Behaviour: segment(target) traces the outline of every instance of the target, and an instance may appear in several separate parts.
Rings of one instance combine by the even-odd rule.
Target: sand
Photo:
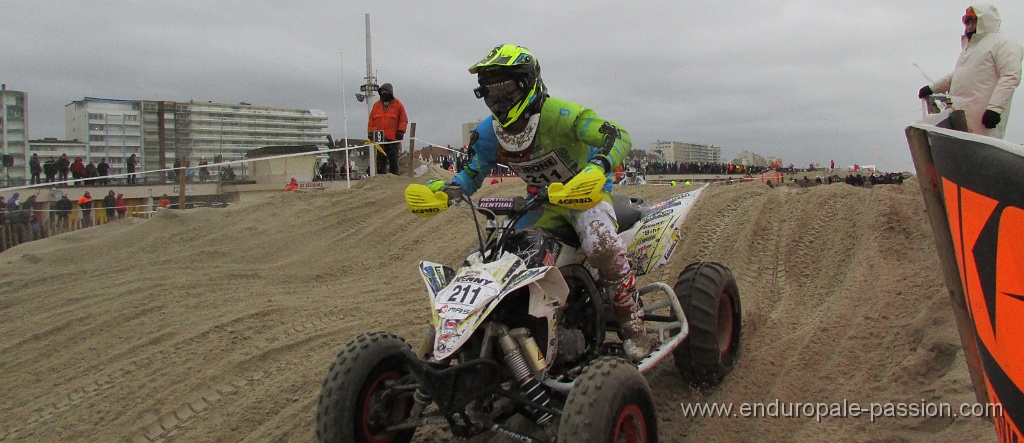
[[[15,247],[0,254],[0,441],[95,441],[312,442],[316,400],[326,370],[346,341],[366,330],[394,331],[414,343],[429,320],[429,301],[416,267],[420,259],[456,265],[477,240],[465,211],[451,210],[426,220],[407,214],[401,193],[411,178],[384,176],[365,180],[347,191],[298,191],[219,209],[162,212],[150,220],[124,220]],[[770,189],[759,183],[713,186],[704,194],[684,224],[684,241],[670,263],[640,281],[673,281],[686,264],[700,260],[719,261],[732,269],[739,283],[745,322],[739,363],[721,387],[705,394],[684,385],[669,358],[646,375],[656,395],[660,441],[995,441],[992,424],[978,418],[825,418],[694,418],[684,415],[680,403],[840,402],[974,402],[974,398],[918,185],[913,179],[905,184],[855,188],[844,184]],[[684,187],[646,185],[627,188],[624,193],[653,200],[683,191]],[[515,181],[485,187],[478,195],[520,195],[523,186]],[[439,429],[418,432],[416,442],[447,441]]]

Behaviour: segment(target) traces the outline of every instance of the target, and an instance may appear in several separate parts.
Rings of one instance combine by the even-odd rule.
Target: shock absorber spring
[[[509,331],[509,335],[516,340],[520,347],[525,359],[532,369],[534,374],[538,374],[547,367],[547,363],[543,354],[540,350],[534,338],[530,336],[529,329],[520,327]]]
[[[498,335],[498,342],[504,354],[505,361],[526,397],[531,401],[545,407],[549,407],[550,398],[539,382],[533,376],[532,370],[523,355],[519,346],[503,327]],[[530,413],[535,422],[541,425],[545,424],[553,418],[552,414],[536,409],[530,408]]]
[[[423,391],[422,388],[417,388],[413,396],[415,402],[409,416],[411,418],[419,418],[420,415],[431,401],[430,396]]]

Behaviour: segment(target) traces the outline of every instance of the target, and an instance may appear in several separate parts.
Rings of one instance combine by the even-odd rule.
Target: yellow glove
[[[607,180],[603,168],[594,164],[590,164],[565,184],[556,182],[548,186],[549,201],[557,205],[576,210],[587,210],[597,205],[602,199],[601,192]]]
[[[446,184],[445,180],[435,179],[431,179],[426,182],[426,187],[432,192],[444,191]]]
[[[407,206],[412,213],[421,217],[429,217],[440,213],[448,208],[448,193],[441,191],[433,191],[423,184],[409,184],[404,193]]]

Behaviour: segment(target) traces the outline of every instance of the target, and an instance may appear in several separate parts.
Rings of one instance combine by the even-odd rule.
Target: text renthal
[[[783,402],[777,399],[771,402],[741,403],[738,406],[732,403],[681,403],[682,413],[688,417],[729,417],[752,418],[812,418],[819,422],[824,418],[858,418],[866,415],[872,423],[879,418],[986,417],[1003,417],[1002,404],[963,403],[958,406],[948,403],[935,403],[922,400],[916,403],[896,402],[874,402],[866,404],[844,400],[840,402]]]

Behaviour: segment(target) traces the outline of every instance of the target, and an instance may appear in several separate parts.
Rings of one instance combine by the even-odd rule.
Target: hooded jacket
[[[371,111],[369,115],[367,132],[383,131],[385,140],[390,141],[398,140],[396,132],[401,131],[404,135],[408,124],[408,120],[405,108],[401,101],[394,97],[393,86],[389,83],[385,83],[379,88],[389,91],[393,97],[385,108],[383,101],[379,100],[373,104]]]
[[[965,35],[961,37],[962,49],[953,72],[929,86],[936,93],[948,92],[951,97],[953,109],[965,111],[970,132],[997,138],[1004,136],[1014,91],[1021,82],[1023,49],[1020,43],[1011,40],[1000,33],[1001,19],[996,8],[988,3],[971,6],[978,18],[975,34],[970,39]],[[987,109],[1001,114],[1000,123],[993,129],[984,128],[982,117]]]
[[[77,202],[84,215],[87,214],[91,211],[92,207],[92,199],[91,194],[87,192],[84,196],[80,198]]]
[[[108,212],[110,215],[116,207],[116,197],[114,191],[109,191],[107,196],[104,197],[103,202],[103,206]]]
[[[6,204],[6,211],[16,211],[20,209],[20,204],[18,201],[20,194],[16,191],[8,200]]]
[[[82,175],[86,172],[86,168],[81,158],[76,158],[74,162],[70,165],[70,170],[73,174]]]
[[[58,217],[67,217],[73,207],[71,200],[65,195],[56,203],[55,207]]]
[[[23,217],[27,223],[41,223],[44,219],[43,210],[40,209],[36,195],[32,195],[22,204]]]

